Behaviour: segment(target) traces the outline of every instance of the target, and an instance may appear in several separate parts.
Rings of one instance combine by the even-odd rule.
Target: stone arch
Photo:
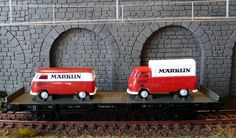
[[[22,85],[23,73],[24,69],[23,69],[22,65],[25,61],[25,56],[22,48],[19,41],[18,40],[8,29],[1,27],[0,30],[0,37],[2,37],[0,40],[1,41],[1,45],[0,52],[2,56],[0,56],[0,72],[4,72],[0,77],[0,81],[2,81],[1,85],[0,86],[0,90],[2,89],[8,93],[14,92],[15,90],[20,88],[23,84]]]
[[[226,43],[226,48],[224,50],[224,56],[231,57],[233,53],[233,48],[235,47],[236,37],[236,28],[229,37]]]
[[[62,26],[57,26],[53,28],[52,29],[47,35],[45,38],[43,43],[41,47],[40,54],[40,60],[43,65],[47,67],[50,66],[50,60],[49,62],[50,56],[50,50],[55,40],[62,34],[67,31],[71,29],[85,29],[95,33],[96,34],[102,38],[105,43],[104,43],[110,53],[110,63],[111,65],[109,71],[110,69],[111,74],[107,83],[108,86],[109,84],[109,88],[104,88],[107,89],[113,89],[113,85],[117,79],[115,67],[119,56],[119,50],[116,41],[111,33],[105,27],[105,25],[64,25]]]
[[[137,61],[133,64],[135,65],[139,65],[141,60],[140,58],[142,47],[143,49],[143,45],[152,34],[160,29],[164,27],[171,26],[180,26],[185,28],[191,31],[194,36],[195,36],[197,40],[200,45],[201,49],[201,59],[200,78],[200,84],[203,84],[204,78],[204,67],[205,63],[203,62],[207,59],[206,57],[212,56],[212,50],[211,52],[212,45],[210,41],[209,37],[205,31],[200,25],[199,23],[193,22],[176,22],[172,23],[153,23],[145,27],[141,33],[140,33],[135,42],[133,46],[132,53],[133,61]]]
[[[142,66],[146,66],[148,65],[148,61],[154,59],[163,59],[184,58],[192,58],[196,60],[197,68],[197,76],[200,76],[200,72],[201,54],[201,49],[194,35],[187,29],[183,27],[179,26],[169,26],[161,28],[160,29],[152,34],[147,40],[144,44],[143,49],[142,49],[140,58],[141,60],[140,65]]]
[[[229,58],[226,59],[228,59],[232,62],[228,62],[231,63],[229,66],[230,71],[229,76],[230,76],[229,79],[229,94],[235,96],[236,94],[236,87],[235,89],[236,82],[236,78],[235,80],[236,74],[236,28],[229,37],[229,38],[226,43],[226,48],[224,50],[224,56]]]
[[[232,60],[231,68],[230,75],[231,73],[230,77],[230,81],[229,94],[233,96],[236,96],[236,43],[235,41],[235,45],[233,49],[233,52],[231,60]]]
[[[105,40],[106,44],[107,45],[111,48],[110,51],[111,49],[114,58],[118,58],[119,56],[119,51],[118,46],[116,42],[116,41],[112,35],[110,31],[108,31],[105,27],[105,25],[60,25],[62,26],[57,26],[51,29],[51,30],[45,37],[40,49],[40,59],[41,59],[46,62],[42,65],[45,66],[49,66],[49,62],[47,60],[49,57],[49,52],[51,47],[53,43],[60,34],[70,29],[77,28],[82,28],[87,29],[93,31],[97,34],[99,35]]]

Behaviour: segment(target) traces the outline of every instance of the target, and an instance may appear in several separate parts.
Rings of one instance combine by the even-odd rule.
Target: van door
[[[71,90],[72,82],[69,81],[61,78],[59,78],[64,74],[55,74],[57,73],[53,74],[54,75],[57,76],[53,78],[54,79],[49,79],[47,89],[48,87],[48,92],[51,94],[71,94]],[[61,76],[59,77],[57,77],[58,76],[56,75]],[[49,78],[51,78],[50,76]],[[58,79],[55,79],[56,78]]]
[[[151,77],[151,73],[149,72],[138,72],[136,75],[138,86],[139,84],[140,88],[145,88],[149,90],[150,93],[152,91],[150,85],[151,87],[151,82],[152,84],[150,77]]]

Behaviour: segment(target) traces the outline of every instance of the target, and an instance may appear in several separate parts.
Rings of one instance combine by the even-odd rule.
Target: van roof
[[[77,72],[81,72],[79,73],[83,72],[87,72],[92,73],[93,71],[93,69],[91,68],[86,67],[76,68],[64,68],[60,67],[58,68],[43,68],[36,70],[36,73],[66,73]]]

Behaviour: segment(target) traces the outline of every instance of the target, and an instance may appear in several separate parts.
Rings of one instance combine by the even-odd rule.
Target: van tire
[[[39,97],[44,100],[48,99],[49,95],[47,91],[44,90],[40,92]]]
[[[78,92],[77,94],[78,98],[82,99],[86,99],[87,95],[87,93],[85,92]]]
[[[149,92],[146,90],[144,89],[140,91],[139,94],[142,99],[147,99],[149,96]]]
[[[179,95],[182,97],[187,97],[189,95],[189,91],[186,89],[183,89],[179,90]]]

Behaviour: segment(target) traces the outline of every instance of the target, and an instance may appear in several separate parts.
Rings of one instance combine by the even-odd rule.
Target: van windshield
[[[135,72],[133,70],[130,75],[131,78],[132,76],[132,79],[135,74]]]
[[[149,78],[150,76],[149,72],[139,72],[137,73],[135,78]]]

